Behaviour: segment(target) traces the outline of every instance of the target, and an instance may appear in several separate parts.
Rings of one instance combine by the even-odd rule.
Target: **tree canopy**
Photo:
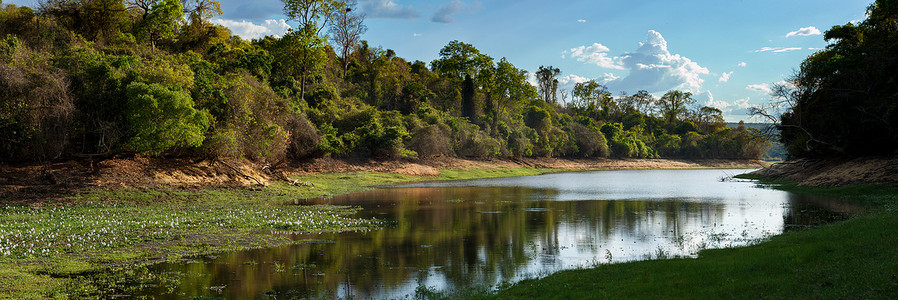
[[[898,56],[898,0],[878,0],[867,8],[867,19],[861,22],[834,26],[823,35],[830,44],[825,49],[815,53],[802,62],[800,68],[786,85],[777,86],[775,96],[786,105],[787,111],[781,115],[779,127],[782,133],[781,139],[793,157],[817,156],[841,156],[884,155],[894,153],[898,146]]]

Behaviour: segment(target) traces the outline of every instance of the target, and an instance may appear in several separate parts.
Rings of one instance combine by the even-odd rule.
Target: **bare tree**
[[[803,124],[803,116],[801,111],[795,109],[797,105],[797,100],[801,93],[807,93],[808,91],[801,90],[801,86],[790,83],[778,83],[773,85],[771,95],[774,100],[765,106],[756,106],[749,108],[750,115],[764,119],[773,124],[775,126],[768,126],[761,133],[771,140],[779,134],[775,129],[779,128],[779,133],[786,129],[792,129],[797,130],[804,134],[807,138],[805,142],[804,149],[809,152],[813,147],[812,144],[815,143],[828,147],[832,150],[839,153],[845,153],[845,149],[832,143],[816,138]],[[785,111],[792,120],[788,123],[784,123],[780,113]]]
[[[365,18],[365,14],[356,14],[352,12],[357,6],[357,0],[345,0],[343,3],[344,9],[335,15],[329,30],[330,35],[337,47],[339,48],[343,64],[343,75],[345,78],[348,67],[350,61],[349,56],[359,43],[362,35],[367,31],[367,27],[363,23]]]

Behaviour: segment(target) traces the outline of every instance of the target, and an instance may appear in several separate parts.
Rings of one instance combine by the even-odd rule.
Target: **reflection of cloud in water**
[[[412,185],[404,188],[391,188],[310,201],[309,204],[329,204],[363,206],[360,217],[393,220],[396,226],[368,232],[318,235],[312,238],[335,240],[333,244],[302,245],[223,254],[212,264],[190,265],[190,273],[213,274],[208,280],[192,281],[215,285],[227,285],[228,298],[252,298],[269,290],[283,297],[325,297],[400,298],[421,286],[437,290],[464,289],[546,275],[556,271],[601,263],[679,256],[693,256],[701,249],[744,245],[783,231],[785,220],[802,220],[801,212],[790,209],[799,204],[785,192],[755,188],[752,183],[718,181],[722,174],[732,174],[739,171],[703,170],[674,171],[619,171],[568,173],[526,177]],[[289,277],[270,271],[271,261],[290,266],[307,266]],[[202,295],[203,288],[186,284],[179,290],[188,295]],[[186,270],[185,265],[161,265],[158,270]],[[250,269],[241,263],[247,261],[261,262]],[[306,274],[326,274],[312,279]]]

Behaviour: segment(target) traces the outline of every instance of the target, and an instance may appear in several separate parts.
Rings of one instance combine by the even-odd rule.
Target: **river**
[[[831,200],[798,195],[758,186],[754,182],[734,180],[730,176],[752,170],[647,170],[574,172],[522,177],[410,184],[323,199],[297,200],[295,205],[326,204],[361,206],[363,210],[357,217],[392,221],[390,226],[374,231],[293,235],[296,240],[310,239],[324,241],[284,247],[235,252],[154,266],[151,270],[165,277],[157,287],[145,289],[158,299],[191,299],[197,296],[225,297],[231,299],[342,298],[405,298],[423,292],[487,289],[523,279],[543,276],[561,270],[627,261],[679,257],[695,257],[701,249],[743,246],[789,230],[845,218],[851,209]]]

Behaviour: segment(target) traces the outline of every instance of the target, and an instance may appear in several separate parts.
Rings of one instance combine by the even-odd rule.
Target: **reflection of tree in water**
[[[229,298],[256,298],[266,291],[275,290],[279,296],[304,297],[314,296],[367,297],[391,296],[383,294],[391,288],[404,287],[404,292],[413,292],[419,282],[426,282],[431,275],[443,278],[447,288],[461,288],[473,285],[492,284],[520,276],[522,266],[534,262],[547,265],[557,264],[557,256],[565,247],[562,236],[573,230],[583,237],[575,246],[591,252],[596,257],[604,257],[604,249],[600,246],[612,236],[627,235],[639,239],[659,231],[674,240],[689,223],[715,223],[724,213],[724,205],[673,200],[633,201],[548,201],[556,191],[525,188],[467,187],[463,188],[423,188],[385,189],[314,201],[314,203],[362,205],[364,216],[395,220],[395,227],[362,233],[340,234],[338,243],[305,245],[229,253],[209,264],[186,264],[187,273],[212,275],[208,276],[186,276],[180,289],[188,295],[209,294],[209,286],[228,284],[226,292]],[[286,272],[275,272],[274,261],[286,267]],[[318,238],[327,239],[334,235],[326,234]],[[250,260],[257,264],[244,264]]]

